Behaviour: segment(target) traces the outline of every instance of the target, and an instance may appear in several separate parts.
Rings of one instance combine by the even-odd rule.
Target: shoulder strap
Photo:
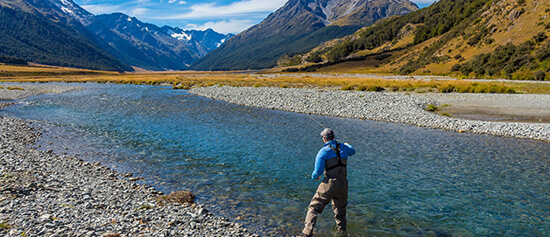
[[[335,147],[329,145],[329,146],[336,154],[339,159],[341,159],[340,156],[340,145],[337,141],[336,146],[336,148],[333,148]]]
[[[329,145],[329,146],[336,154],[338,159],[338,163],[334,165],[326,167],[325,168],[326,171],[329,171],[333,169],[341,166],[346,167],[346,164],[343,163],[342,160],[340,153],[340,145],[337,141],[336,144],[336,148],[333,148],[335,147]]]

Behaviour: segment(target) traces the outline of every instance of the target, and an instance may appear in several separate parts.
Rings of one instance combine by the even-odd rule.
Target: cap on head
[[[335,136],[334,137],[334,133],[333,130],[329,128],[326,128],[321,132],[321,136],[326,139],[329,140],[333,140]]]

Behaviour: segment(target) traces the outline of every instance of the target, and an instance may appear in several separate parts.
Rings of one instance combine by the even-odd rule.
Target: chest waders
[[[348,187],[346,162],[341,157],[340,150],[340,144],[336,142],[336,148],[329,145],[329,146],[336,154],[338,156],[330,159],[334,159],[337,158],[337,163],[334,164],[334,161],[329,162],[333,165],[325,165],[325,176],[326,176],[320,184],[315,194],[310,203],[304,224],[306,224],[302,232],[303,236],[312,236],[317,219],[318,214],[322,213],[325,208],[325,206],[331,203],[333,208],[335,221],[337,225],[338,231],[345,231],[347,222],[346,217],[346,210],[348,194]],[[341,169],[335,169],[341,167]]]
[[[333,169],[339,167],[346,167],[346,164],[343,163],[342,160],[340,153],[340,145],[337,141],[336,143],[336,148],[333,148],[335,147],[329,145],[329,146],[336,154],[337,155],[338,163],[330,166],[325,167],[325,171],[328,172]]]

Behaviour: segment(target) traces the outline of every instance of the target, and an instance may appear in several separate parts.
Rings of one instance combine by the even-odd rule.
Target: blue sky
[[[194,0],[72,0],[95,15],[118,12],[121,12],[137,18],[142,21],[152,23],[161,26],[167,25],[184,29],[196,29],[203,30],[209,28],[221,33],[238,33],[260,22],[271,13],[284,5],[289,0],[208,0],[204,1]],[[411,0],[421,7],[426,7],[436,0]]]

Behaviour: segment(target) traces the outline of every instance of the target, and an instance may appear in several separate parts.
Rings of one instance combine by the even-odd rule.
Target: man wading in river
[[[305,221],[305,227],[302,232],[302,236],[312,236],[317,219],[317,215],[323,212],[326,205],[332,201],[332,205],[339,234],[341,235],[345,234],[346,228],[346,210],[348,194],[347,165],[348,156],[354,155],[355,151],[352,146],[346,143],[342,144],[334,140],[335,136],[333,130],[326,128],[321,134],[322,138],[325,143],[324,147],[318,152],[315,163],[315,169],[311,176],[315,180],[320,180],[323,170],[325,170],[325,177],[319,186],[315,194],[310,203]]]

